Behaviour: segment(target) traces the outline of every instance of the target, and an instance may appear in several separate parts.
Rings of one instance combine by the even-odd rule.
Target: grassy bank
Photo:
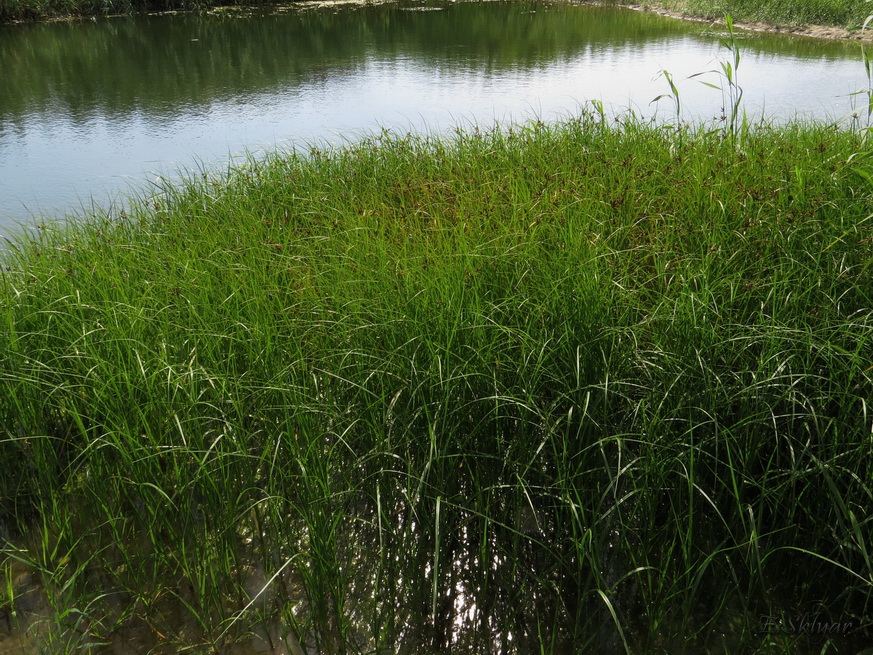
[[[117,217],[43,229],[5,257],[0,296],[0,527],[6,539],[0,609],[8,625],[28,625],[27,608],[42,608],[37,637],[53,653],[93,644],[138,643],[145,652],[222,652],[253,631],[334,653],[776,652],[856,652],[871,639],[873,460],[873,167],[857,134],[823,126],[759,127],[737,140],[717,130],[660,128],[586,115],[557,126],[532,124],[500,132],[459,132],[454,140],[380,135],[347,149],[253,163],[222,180],[191,179]],[[833,629],[825,636],[801,630],[796,618],[807,613]]]
[[[859,30],[871,12],[870,4],[864,0],[664,0],[646,0],[645,2],[620,4],[637,4],[664,9],[694,17],[714,20],[721,19],[725,13],[731,15],[735,21],[742,23],[759,23],[779,27],[797,27],[811,25],[830,26],[853,30]]]

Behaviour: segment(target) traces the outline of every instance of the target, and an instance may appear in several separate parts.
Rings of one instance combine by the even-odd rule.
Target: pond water
[[[617,112],[627,108],[671,121],[675,111],[669,97],[651,105],[653,97],[670,91],[659,71],[668,69],[680,89],[684,118],[711,119],[722,114],[723,94],[698,82],[719,82],[715,74],[688,80],[689,75],[714,69],[727,56],[717,27],[668,18],[646,12],[566,3],[428,1],[423,3],[302,5],[261,13],[226,11],[205,15],[163,15],[0,27],[0,234],[44,216],[115,204],[133,188],[148,191],[150,181],[185,170],[219,170],[242,157],[268,149],[303,147],[312,142],[353,140],[376,129],[443,131],[455,125],[483,125],[535,117],[549,120],[575,112],[594,98]],[[738,77],[749,114],[782,121],[796,116],[845,121],[864,96],[850,96],[867,84],[858,45],[748,32],[739,40],[742,56]]]

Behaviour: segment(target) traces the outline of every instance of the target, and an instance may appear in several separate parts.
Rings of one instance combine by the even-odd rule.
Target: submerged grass
[[[0,298],[0,512],[6,537],[3,608],[8,622],[23,621],[9,567],[27,567],[48,603],[40,639],[53,653],[123,640],[154,652],[234,652],[230,645],[253,633],[298,653],[547,652],[857,652],[871,640],[873,427],[873,191],[862,139],[850,131],[820,125],[744,128],[741,134],[700,127],[663,127],[585,114],[554,126],[537,122],[505,129],[460,131],[452,138],[376,134],[361,144],[250,163],[221,180],[194,178],[143,200],[127,213],[43,229],[18,241],[5,257]]]

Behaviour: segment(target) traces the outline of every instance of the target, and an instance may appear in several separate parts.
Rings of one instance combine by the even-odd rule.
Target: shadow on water
[[[351,5],[267,15],[161,16],[5,27],[0,46],[5,92],[0,103],[0,127],[13,130],[29,116],[50,111],[67,113],[74,122],[126,116],[139,112],[153,120],[202,109],[219,100],[259,94],[284,93],[298,85],[352,72],[370,62],[409,59],[430,70],[495,72],[546,65],[564,59],[571,60],[586,52],[633,48],[647,42],[689,34],[689,26],[654,15],[610,9],[517,2],[510,8],[501,3],[459,3],[439,6],[441,11],[423,13],[404,11],[411,4]]]

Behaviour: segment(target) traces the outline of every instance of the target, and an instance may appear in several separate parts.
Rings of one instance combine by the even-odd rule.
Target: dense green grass
[[[866,146],[855,132],[824,126],[759,127],[734,137],[718,129],[662,127],[585,115],[554,126],[534,123],[500,131],[459,131],[454,138],[375,136],[356,146],[248,164],[222,180],[188,179],[118,216],[43,228],[6,255],[0,295],[0,522],[8,534],[2,611],[10,621],[26,621],[12,570],[33,571],[51,606],[41,638],[50,652],[125,639],[169,653],[188,645],[208,653],[256,630],[279,626],[323,653],[516,652],[821,652],[808,634],[761,634],[762,617],[821,612],[819,619],[853,624],[850,634],[829,634],[831,652],[855,653],[871,639],[873,427],[873,200]]]

